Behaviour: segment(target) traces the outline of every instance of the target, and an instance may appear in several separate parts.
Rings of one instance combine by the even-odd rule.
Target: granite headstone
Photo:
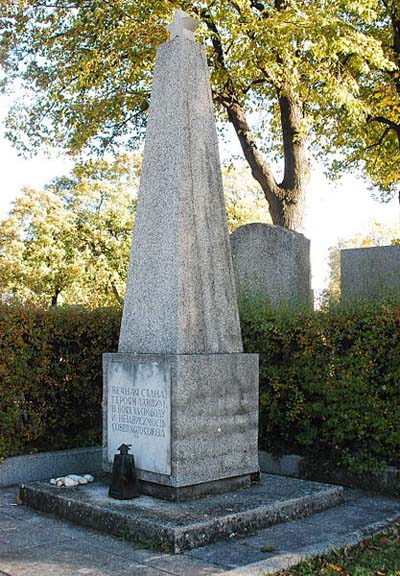
[[[240,297],[265,300],[274,306],[282,304],[299,304],[312,305],[310,250],[310,242],[303,234],[277,226],[261,223],[252,223],[238,228],[231,236],[231,243],[235,270],[237,289]]]
[[[341,250],[341,297],[345,300],[353,300],[357,298],[362,298],[371,301],[392,298],[400,301],[400,245],[392,245],[390,246],[385,246],[349,249]]]

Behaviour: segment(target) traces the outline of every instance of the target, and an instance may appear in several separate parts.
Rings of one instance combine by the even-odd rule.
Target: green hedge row
[[[376,470],[385,465],[400,465],[400,308],[387,304],[339,306],[318,312],[286,310],[274,311],[263,304],[246,303],[240,307],[245,351],[260,353],[260,448],[277,453],[295,453],[346,467],[358,473]],[[116,351],[121,313],[113,310],[86,311],[81,309],[39,310],[0,305],[0,458],[23,453],[101,444],[101,411],[102,389],[101,354]]]
[[[374,472],[387,465],[400,465],[400,306],[385,304],[371,304],[360,302],[349,305],[338,305],[322,311],[290,310],[273,311],[265,305],[243,304],[241,315],[245,350],[260,353],[260,448],[275,453],[298,453],[317,461],[326,462],[349,469],[356,473]]]
[[[107,310],[85,311],[76,308],[44,310],[0,305],[0,458],[19,454],[101,444],[101,431],[102,373],[101,356],[103,352],[116,350],[120,318],[118,312]]]

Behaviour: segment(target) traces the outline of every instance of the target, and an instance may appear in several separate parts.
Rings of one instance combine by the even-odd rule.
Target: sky
[[[375,222],[392,226],[400,224],[400,208],[397,198],[386,204],[380,203],[372,198],[366,184],[350,174],[346,176],[338,183],[329,182],[324,176],[322,168],[316,165],[312,172],[311,180],[307,196],[306,216],[304,233],[311,241],[312,286],[316,294],[326,286],[329,272],[328,261],[329,247],[337,243],[339,238],[350,238],[359,233],[367,233],[369,227]],[[0,220],[6,216],[13,200],[17,197],[24,185],[39,189],[54,177],[67,174],[73,165],[71,159],[56,156],[48,157],[42,154],[30,159],[19,157],[13,147],[3,136],[4,129],[0,125],[0,148],[1,170],[0,199]],[[228,137],[228,143],[221,143],[221,157],[241,152],[236,137],[233,133]],[[11,99],[0,95],[0,123],[4,118]]]
[[[337,185],[325,179],[321,166],[313,172],[308,192],[305,228],[305,234],[311,241],[311,258],[314,290],[319,291],[327,285],[329,270],[328,261],[329,247],[335,245],[339,239],[349,239],[360,233],[366,235],[374,223],[384,224],[391,227],[400,226],[400,206],[396,197],[388,203],[381,203],[373,199],[366,183],[349,174],[344,177]]]

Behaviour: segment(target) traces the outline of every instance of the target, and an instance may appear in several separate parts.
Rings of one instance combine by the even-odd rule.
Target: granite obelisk
[[[216,128],[213,113],[205,51],[193,38],[197,21],[178,9],[173,23],[169,27],[171,39],[159,47],[155,67],[137,210],[118,354],[104,354],[104,469],[109,470],[117,446],[122,443],[132,444],[142,490],[156,496],[177,500],[248,485],[252,474],[258,471],[257,440],[258,406],[258,356],[243,353],[228,230],[226,221]]]

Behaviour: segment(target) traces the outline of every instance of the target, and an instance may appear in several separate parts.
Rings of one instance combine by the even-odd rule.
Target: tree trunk
[[[396,8],[394,2],[391,11],[389,15],[391,19],[393,35],[393,49],[395,61],[398,67],[400,67],[400,8]],[[400,97],[400,76],[394,72],[393,75],[395,85],[397,93]]]
[[[115,284],[110,277],[110,279],[112,291],[118,303],[122,308],[124,301],[124,300],[120,295],[117,288]]]
[[[304,214],[305,192],[309,179],[309,162],[307,157],[305,140],[301,132],[301,124],[303,116],[301,106],[288,90],[285,94],[281,93],[279,97],[282,130],[283,134],[284,164],[284,176],[281,183],[277,183],[268,164],[258,149],[253,135],[246,119],[243,109],[235,98],[218,98],[227,110],[229,119],[233,125],[237,134],[245,157],[251,169],[252,175],[260,185],[268,203],[273,223],[283,227],[295,230],[302,230]]]
[[[52,295],[51,300],[51,307],[56,307],[58,304],[58,297],[61,291],[59,290],[55,290],[55,293]]]
[[[306,141],[302,126],[304,117],[303,104],[296,96],[290,85],[275,86],[279,102],[283,140],[284,160],[284,177],[281,183],[277,183],[270,167],[258,149],[236,92],[225,63],[225,56],[220,35],[211,15],[206,11],[202,11],[201,16],[211,33],[211,37],[217,60],[227,79],[223,93],[214,93],[214,99],[226,109],[230,121],[234,127],[240,142],[245,157],[250,167],[253,176],[261,186],[268,203],[273,223],[277,225],[295,230],[302,230],[303,226],[305,195],[305,191],[308,184],[310,171],[306,151]],[[275,10],[283,11],[291,4],[288,0],[274,0]],[[252,2],[253,8],[264,14],[265,7],[263,3]],[[278,53],[277,60],[281,66],[285,64]],[[264,72],[265,80],[267,76]]]

